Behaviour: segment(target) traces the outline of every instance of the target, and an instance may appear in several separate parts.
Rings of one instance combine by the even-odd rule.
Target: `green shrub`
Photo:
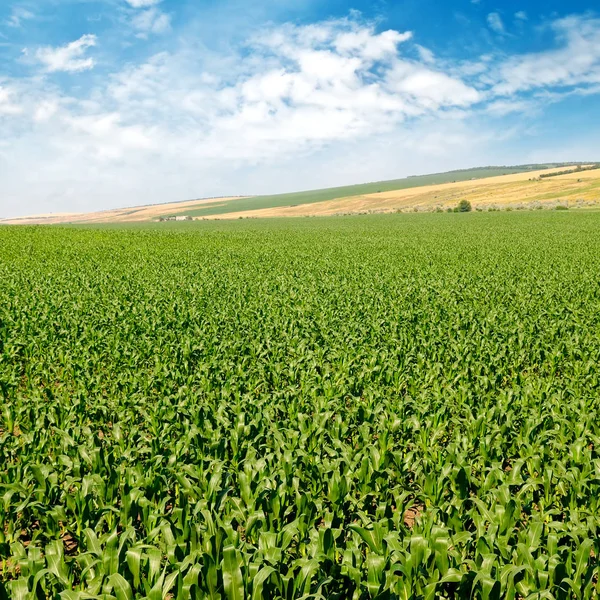
[[[455,212],[470,212],[472,211],[472,207],[471,203],[467,200],[466,199],[462,199],[458,204],[455,210]]]

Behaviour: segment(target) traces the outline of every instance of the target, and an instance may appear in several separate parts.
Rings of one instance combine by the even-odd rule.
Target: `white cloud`
[[[38,170],[38,180],[56,180],[60,174],[70,180],[87,173],[90,181],[98,181],[100,172],[112,175],[106,189],[119,188],[122,197],[126,186],[116,181],[136,181],[130,184],[155,200],[222,191],[232,183],[226,175],[221,190],[200,186],[198,164],[203,166],[201,181],[252,165],[274,164],[286,157],[308,157],[323,148],[392,133],[402,122],[408,126],[416,118],[432,117],[459,108],[464,109],[479,101],[479,93],[467,83],[412,58],[419,54],[410,44],[412,33],[392,31],[376,32],[374,26],[346,19],[305,26],[272,27],[262,31],[230,57],[202,57],[190,48],[178,53],[160,53],[141,65],[130,65],[92,88],[87,98],[56,97],[51,90],[24,91],[26,110],[31,119],[30,138],[46,156],[35,160],[47,166]],[[83,52],[96,38],[84,38],[61,49],[45,49],[35,55],[51,70],[82,70]],[[149,185],[139,180],[141,172],[161,175]],[[89,186],[78,180],[72,189],[90,194]],[[164,183],[176,177],[175,187],[167,194]],[[78,166],[69,174],[63,163],[68,161]],[[76,196],[61,199],[72,208]],[[49,182],[46,191],[58,186]],[[142,201],[137,197],[126,202]]]
[[[134,125],[123,125],[120,113],[108,113],[77,116],[67,116],[63,117],[63,123],[70,128],[72,133],[76,135],[78,143],[82,145],[86,154],[102,159],[118,160],[123,158],[130,151],[149,150],[155,147],[150,128]]]
[[[54,100],[44,100],[35,106],[33,114],[33,118],[35,122],[44,122],[49,120],[58,112],[59,108],[59,103]]]
[[[524,11],[519,11],[515,13],[515,19],[519,20],[520,21],[526,21],[528,20],[528,16],[526,12]]]
[[[386,31],[378,35],[373,35],[372,31],[366,28],[362,28],[344,32],[337,35],[333,41],[333,46],[341,55],[352,55],[358,53],[367,60],[381,60],[396,54],[398,45],[411,39],[413,36],[412,32],[400,33],[392,30]]]
[[[485,110],[490,114],[497,117],[503,117],[510,114],[516,113],[523,114],[539,109],[539,102],[535,100],[513,99],[515,100],[500,99],[493,101],[486,106]]]
[[[433,52],[429,49],[425,47],[418,44],[414,44],[416,49],[422,62],[430,64],[435,62],[435,56]]]
[[[30,10],[18,6],[13,8],[11,14],[6,21],[7,25],[11,27],[17,28],[22,26],[23,21],[30,20],[36,17]]]
[[[494,76],[496,83],[493,90],[497,94],[509,95],[541,87],[563,87],[579,85],[591,85],[600,83],[600,20],[574,16],[556,20],[551,26],[561,47],[551,50],[523,55],[510,58],[498,67]]]
[[[136,8],[144,8],[152,6],[159,4],[162,0],[126,0],[126,1],[131,7]]]
[[[126,0],[127,4],[134,9],[143,9],[135,11],[131,18],[130,25],[138,32],[137,37],[142,38],[147,38],[149,34],[159,34],[167,32],[171,29],[171,17],[157,7],[161,0]]]
[[[394,80],[393,89],[413,99],[417,107],[433,110],[437,110],[444,107],[467,107],[480,102],[481,96],[479,92],[465,83],[442,72],[434,71],[422,66],[407,62],[396,65],[393,76]]]
[[[412,34],[389,31],[377,34],[372,26],[341,20],[303,27],[289,26],[265,30],[251,40],[249,48],[242,48],[240,57],[232,57],[227,66],[217,62],[215,71],[205,69],[193,52],[176,55],[162,53],[137,68],[130,68],[115,77],[104,93],[126,122],[150,125],[158,123],[153,134],[161,137],[161,148],[181,147],[189,141],[191,155],[217,156],[224,160],[265,160],[286,152],[304,152],[336,142],[389,130],[407,119],[457,107],[466,107],[479,101],[479,92],[461,81],[401,55],[402,45],[410,40]],[[250,49],[252,56],[241,59]]]
[[[490,28],[496,33],[503,36],[506,32],[503,21],[499,13],[494,12],[487,15],[487,21]]]
[[[170,16],[155,8],[150,8],[140,12],[134,16],[131,22],[133,27],[144,35],[151,33],[157,34],[167,32],[170,28]]]
[[[493,54],[465,63],[434,57],[430,50],[414,43],[411,32],[381,31],[357,18],[303,25],[272,26],[254,34],[246,45],[234,48],[227,54],[210,53],[195,40],[184,38],[178,51],[158,53],[142,63],[130,63],[103,77],[89,77],[89,87],[70,94],[51,78],[0,79],[0,193],[3,214],[55,210],[83,210],[222,194],[272,192],[383,178],[487,162],[518,162],[517,156],[496,154],[496,147],[518,131],[489,118],[532,113],[566,93],[590,93],[600,85],[600,24],[586,17],[565,19],[552,24],[559,48],[547,52],[509,57]],[[50,71],[82,71],[95,65],[85,52],[97,42],[95,36],[86,36],[62,48],[43,48],[31,53]],[[22,182],[27,181],[27,196],[37,203],[35,211],[22,208]],[[125,14],[136,17],[158,8],[140,7]],[[34,163],[36,177],[29,177]]]
[[[14,91],[1,85],[0,86],[0,117],[4,116],[15,115],[19,115],[22,111],[22,107],[14,102],[13,98],[15,94]]]
[[[264,142],[265,150],[272,141],[279,147],[290,139],[295,144],[319,144],[337,139],[345,139],[378,131],[384,131],[409,118],[444,109],[472,104],[478,101],[478,93],[462,82],[403,57],[398,52],[398,45],[411,39],[411,33],[385,32],[377,35],[371,27],[358,27],[351,23],[338,21],[325,24],[318,28],[287,28],[283,37],[277,32],[262,37],[262,50],[275,64],[267,73],[252,73],[235,88],[234,110],[221,121],[227,130],[250,130],[253,142]],[[371,70],[377,62],[377,75]]]
[[[79,39],[64,46],[58,47],[43,47],[36,50],[35,54],[35,58],[44,65],[48,72],[78,72],[88,70],[93,68],[95,64],[94,60],[84,56],[87,50],[96,45],[97,39],[95,35],[84,35]]]

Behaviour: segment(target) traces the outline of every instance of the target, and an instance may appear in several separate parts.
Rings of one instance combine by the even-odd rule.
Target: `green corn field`
[[[183,223],[117,228],[22,227],[0,228],[0,598],[29,599],[394,599],[480,598],[533,599],[598,598],[600,586],[600,212],[535,212],[362,216],[345,218]]]

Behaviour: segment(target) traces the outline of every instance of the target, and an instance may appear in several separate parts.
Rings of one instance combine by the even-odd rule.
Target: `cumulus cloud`
[[[401,51],[413,35],[409,32],[386,31],[378,34],[372,26],[340,19],[311,26],[288,26],[264,30],[250,40],[248,46],[240,49],[241,56],[251,52],[252,61],[233,56],[227,67],[213,71],[192,53],[170,54],[161,52],[143,65],[129,68],[113,77],[107,87],[95,94],[122,116],[122,122],[153,128],[153,134],[161,140],[157,145],[165,150],[189,144],[191,154],[234,160],[260,161],[287,152],[304,152],[336,142],[387,131],[406,120],[459,107],[465,108],[480,101],[479,92],[461,80],[408,57],[414,51]]]
[[[265,28],[227,54],[209,54],[189,40],[177,51],[158,53],[140,63],[133,62],[103,77],[80,75],[88,83],[71,94],[47,77],[23,78],[19,85],[9,79],[0,80],[0,169],[9,176],[0,179],[0,196],[4,199],[16,198],[34,160],[37,176],[26,192],[39,203],[49,201],[54,209],[69,210],[163,201],[215,194],[265,192],[397,176],[414,171],[464,165],[465,161],[478,162],[484,145],[504,138],[490,127],[490,118],[535,111],[541,101],[550,102],[566,93],[592,93],[600,84],[600,22],[580,16],[552,22],[556,43],[551,51],[507,57],[496,55],[483,56],[468,64],[435,57],[430,50],[415,43],[412,32],[382,31],[358,18],[333,20],[302,26],[290,24]],[[95,36],[87,36],[60,48],[41,48],[31,53],[47,72],[82,72],[95,66],[86,52],[97,43]],[[154,6],[133,6],[134,17],[156,10]],[[319,166],[326,150],[327,168]],[[398,173],[398,156],[402,156],[402,172]],[[14,211],[23,210],[17,199]],[[503,128],[505,138],[513,131]]]
[[[361,26],[349,21],[332,21],[319,26],[301,27],[289,26],[282,30],[262,32],[253,42],[254,52],[260,52],[269,69],[246,73],[232,87],[221,89],[215,97],[221,104],[216,122],[226,131],[251,132],[252,146],[263,140],[265,148],[275,139],[279,145],[291,140],[296,144],[320,143],[388,129],[398,123],[427,113],[476,103],[479,99],[478,92],[463,82],[405,56],[401,46],[412,38],[411,32],[388,31],[377,34],[371,26]]]
[[[423,108],[433,110],[437,110],[444,107],[467,107],[477,103],[482,98],[477,90],[461,81],[444,73],[435,71],[413,63],[404,62],[395,66],[393,76],[393,90],[413,100],[417,108]]]
[[[285,157],[300,159],[326,148],[392,132],[397,126],[458,109],[465,109],[479,101],[480,93],[465,81],[436,69],[433,65],[414,58],[420,56],[412,44],[412,32],[376,31],[375,26],[347,18],[308,26],[285,25],[262,30],[230,56],[207,59],[190,48],[175,53],[161,52],[140,65],[131,64],[103,80],[99,79],[85,97],[71,97],[55,89],[31,89],[40,83],[32,80],[20,97],[24,103],[22,119],[30,118],[29,142],[46,151],[46,168],[38,168],[38,180],[65,175],[64,161],[78,165],[78,174],[87,173],[91,181],[101,172],[114,174],[108,189],[131,177],[139,184],[139,168],[161,175],[161,182],[169,181],[169,172],[176,178],[177,197],[184,197],[198,176],[198,165],[203,165],[204,184],[193,193],[210,193],[206,177],[253,165],[275,163]],[[83,52],[97,41],[91,36],[62,48],[40,49],[35,55],[49,71],[76,71],[93,66]],[[154,181],[148,193],[165,193],[165,188]],[[79,181],[72,189],[90,194],[90,190]],[[16,149],[3,159],[14,163],[18,154]]]
[[[91,57],[85,57],[86,51],[97,44],[97,39],[95,35],[85,35],[78,39],[62,47],[46,47],[38,48],[35,53],[35,57],[39,62],[43,64],[48,72],[78,72],[92,69],[96,63]]]

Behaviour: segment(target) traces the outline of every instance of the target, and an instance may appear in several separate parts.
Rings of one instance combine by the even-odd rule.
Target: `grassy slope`
[[[204,205],[197,209],[187,209],[173,214],[198,217],[225,214],[233,212],[307,204],[366,194],[404,189],[423,186],[447,183],[455,181],[468,181],[474,178],[478,179],[559,166],[563,166],[558,164],[543,164],[500,167],[486,167],[464,170],[451,171],[444,173],[425,175],[393,180],[299,192],[274,195],[258,196],[217,202]]]

